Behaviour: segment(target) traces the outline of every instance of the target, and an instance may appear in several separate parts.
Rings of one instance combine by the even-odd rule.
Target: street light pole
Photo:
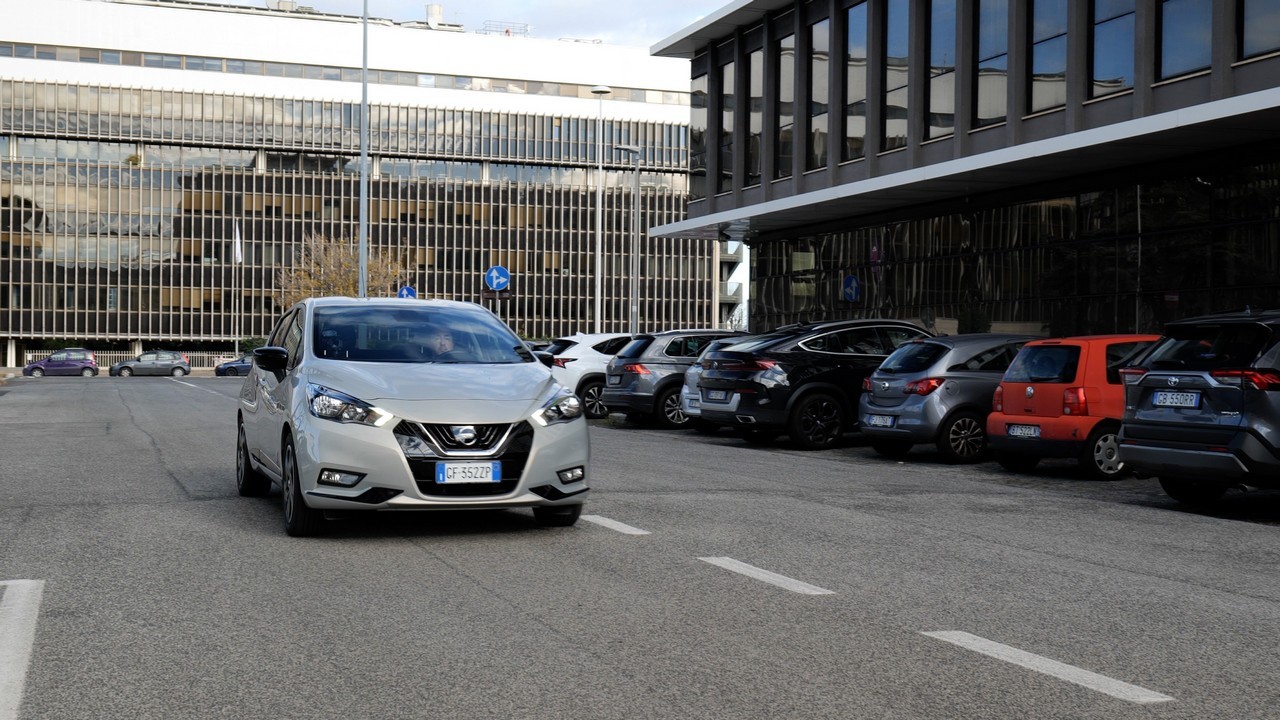
[[[596,189],[594,267],[594,333],[603,333],[603,190],[603,162],[604,150],[603,127],[603,97],[611,92],[611,88],[603,84],[591,87],[591,92],[598,97],[597,146],[598,172],[596,178]]]
[[[368,250],[369,220],[368,216],[369,192],[369,156],[368,55],[368,0],[364,0],[362,18],[362,59],[361,82],[360,135],[360,151],[358,251],[359,272],[358,287],[358,297],[367,298]]]
[[[639,267],[640,243],[640,171],[641,149],[636,146],[616,146],[615,150],[630,154],[634,163],[632,222],[631,263],[630,282],[630,315],[629,330],[630,334],[635,335],[639,333]]]

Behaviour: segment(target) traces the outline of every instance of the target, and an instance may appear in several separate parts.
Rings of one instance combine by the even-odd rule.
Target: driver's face
[[[444,353],[453,350],[453,339],[451,334],[447,331],[436,331],[429,335],[427,339],[427,346],[437,353]]]

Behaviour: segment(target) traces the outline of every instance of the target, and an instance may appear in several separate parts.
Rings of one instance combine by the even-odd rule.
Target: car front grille
[[[475,426],[478,431],[481,427],[493,429],[493,435],[500,439],[483,450],[477,450],[480,442],[468,447],[465,453],[451,452],[436,440],[440,434],[449,434],[447,425],[432,426],[402,421],[395,431],[399,434],[407,434],[411,432],[442,452],[438,453],[439,458],[411,457],[406,458],[419,490],[424,495],[434,497],[469,497],[505,495],[513,491],[522,477],[531,451],[534,431],[527,421],[508,425]],[[496,483],[439,484],[435,482],[436,463],[452,459],[463,461],[502,461],[502,480]],[[443,433],[432,432],[431,428],[444,429]],[[414,432],[415,428],[423,431]]]

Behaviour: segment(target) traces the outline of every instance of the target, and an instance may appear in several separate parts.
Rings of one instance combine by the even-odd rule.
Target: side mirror
[[[288,352],[285,348],[276,346],[259,347],[253,351],[254,364],[265,370],[273,372],[281,372],[287,367],[288,359]]]
[[[533,351],[534,356],[543,364],[548,367],[552,367],[554,357],[551,353],[544,351]]]

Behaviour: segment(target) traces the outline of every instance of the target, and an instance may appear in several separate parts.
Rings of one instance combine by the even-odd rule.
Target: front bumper
[[[590,452],[585,417],[547,427],[530,420],[513,424],[507,442],[493,448],[493,453],[441,456],[424,443],[408,456],[396,434],[412,438],[412,425],[379,428],[331,422],[308,416],[304,422],[295,425],[296,448],[301,487],[309,507],[333,510],[408,510],[563,506],[583,503],[588,493]],[[490,461],[502,461],[502,480],[495,483],[438,484],[434,481],[437,461]],[[356,485],[349,488],[318,483],[319,474],[325,469],[364,475]],[[559,480],[558,471],[582,467],[582,479],[566,483]]]

